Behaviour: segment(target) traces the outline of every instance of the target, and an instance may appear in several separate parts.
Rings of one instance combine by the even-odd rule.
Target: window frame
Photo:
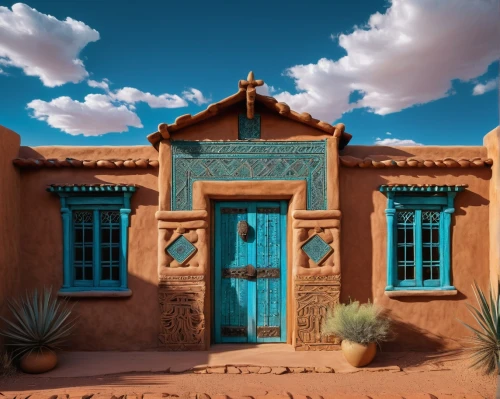
[[[417,291],[423,292],[444,291],[456,292],[456,288],[451,283],[451,250],[450,246],[451,240],[451,218],[454,211],[454,200],[457,193],[464,190],[465,186],[381,186],[380,191],[386,193],[387,199],[387,207],[385,211],[387,224],[387,284],[385,288],[386,293],[396,292]],[[424,267],[422,256],[423,252],[422,228],[422,215],[423,211],[435,211],[440,213],[439,228],[439,285],[425,285],[422,274]],[[414,244],[415,248],[414,259],[415,266],[414,285],[397,278],[398,259],[397,254],[398,244],[397,237],[398,229],[397,212],[406,210],[415,212],[414,221]]]
[[[60,199],[61,207],[63,238],[63,283],[58,293],[61,296],[130,296],[131,292],[128,287],[128,231],[131,209],[130,205],[131,197],[136,190],[136,186],[99,186],[95,187],[75,186],[55,186],[51,186],[46,190],[57,194]],[[92,285],[87,281],[75,280],[74,251],[75,236],[74,231],[73,212],[82,210],[93,211],[93,260],[92,265],[93,275]],[[119,281],[101,280],[101,211],[118,211],[120,215],[119,274]]]

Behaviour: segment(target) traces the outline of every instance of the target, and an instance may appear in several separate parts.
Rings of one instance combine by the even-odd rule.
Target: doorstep
[[[43,377],[54,378],[85,377],[138,372],[166,373],[207,372],[217,369],[218,373],[227,373],[228,369],[234,372],[234,369],[227,366],[248,366],[259,367],[265,370],[270,369],[284,368],[289,372],[300,372],[300,368],[304,368],[304,372],[324,372],[347,373],[363,371],[400,371],[396,357],[386,353],[378,353],[374,362],[368,366],[358,369],[349,365],[343,356],[341,351],[295,351],[291,345],[283,344],[260,344],[254,345],[228,344],[214,345],[207,351],[177,352],[158,352],[148,351],[118,352],[114,351],[98,352],[60,352],[58,365],[54,370],[43,374]]]

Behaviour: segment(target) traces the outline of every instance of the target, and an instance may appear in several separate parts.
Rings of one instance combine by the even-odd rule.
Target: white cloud
[[[211,101],[211,99],[204,97],[203,93],[199,90],[194,88],[189,88],[189,89],[183,92],[182,95],[185,100],[192,102],[198,105],[206,104],[207,103]]]
[[[142,128],[143,126],[138,116],[124,105],[116,105],[112,103],[110,97],[100,94],[90,94],[85,97],[84,102],[75,101],[70,98],[65,96],[54,99],[50,102],[46,102],[41,100],[33,100],[26,106],[33,111],[33,117],[46,122],[52,127],[59,129],[71,135],[96,136],[112,132],[121,132],[128,131],[129,126],[138,128]]]
[[[0,75],[8,75],[1,67],[0,69]]]
[[[389,136],[393,134],[390,132],[386,132],[386,135],[390,135]]]
[[[415,140],[407,139],[387,138],[383,139],[379,138],[376,138],[375,145],[384,146],[422,146],[423,144],[413,141]]]
[[[484,94],[485,93],[495,89],[497,87],[498,83],[498,79],[493,79],[488,81],[484,84],[479,83],[474,86],[472,95],[473,94],[475,96]]]
[[[134,104],[138,102],[146,102],[151,108],[173,108],[184,107],[189,104],[178,95],[162,94],[158,96],[143,92],[135,88],[127,87],[114,91],[109,90],[109,80],[105,78],[102,82],[88,79],[87,83],[90,87],[104,89],[107,94],[90,94],[86,96],[84,102],[80,102],[67,97],[60,97],[48,102],[41,100],[33,100],[26,106],[33,110],[33,117],[46,122],[50,125],[72,135],[94,136],[114,132],[128,131],[128,126],[137,127],[142,127],[141,121],[135,112],[136,108]],[[193,98],[189,101],[207,101],[199,90],[190,88]]]
[[[267,85],[265,82],[262,86],[258,86],[256,89],[257,93],[261,95],[268,96],[272,96],[276,91],[276,89],[274,87],[274,86]]]
[[[39,77],[45,86],[52,87],[59,86],[69,82],[77,83],[87,77],[88,73],[79,55],[83,48],[89,43],[99,40],[99,33],[85,24],[68,17],[63,22],[52,16],[44,14],[22,3],[12,5],[12,11],[6,7],[0,7],[0,64],[8,66],[21,68],[26,75]]]
[[[337,60],[322,58],[316,64],[297,65],[288,69],[286,74],[294,79],[298,93],[283,92],[274,96],[280,101],[287,102],[294,110],[311,113],[315,117],[331,122],[352,109],[364,107],[379,115],[393,113],[414,105],[425,103],[451,95],[451,80],[469,81],[484,74],[490,64],[500,57],[500,24],[498,20],[498,0],[460,0],[448,1],[426,0],[392,0],[391,5],[384,14],[376,13],[371,16],[367,26],[355,29],[352,33],[339,35],[339,44],[348,54]],[[357,103],[349,104],[350,93],[358,90],[362,97]]]
[[[90,87],[95,88],[100,88],[106,91],[110,90],[109,89],[109,80],[105,78],[104,80],[100,82],[93,80],[88,79],[87,83]]]
[[[145,102],[152,108],[176,108],[185,107],[189,104],[184,99],[177,95],[173,95],[165,93],[157,96],[147,92],[143,92],[135,88],[130,87],[126,87],[115,91],[112,95],[113,98],[127,103],[134,104],[138,102]]]

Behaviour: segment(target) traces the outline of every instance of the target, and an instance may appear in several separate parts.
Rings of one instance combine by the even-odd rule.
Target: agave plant
[[[69,319],[73,309],[68,305],[67,301],[59,300],[52,296],[51,289],[46,288],[39,296],[36,289],[31,293],[26,292],[26,297],[18,300],[13,299],[8,301],[8,307],[13,316],[13,320],[8,320],[2,317],[0,317],[6,324],[6,328],[0,331],[0,334],[7,338],[7,344],[13,348],[12,352],[14,356],[22,356],[33,351],[52,350],[59,349],[61,345],[69,335],[74,325],[75,321]]]
[[[491,374],[498,370],[499,366],[500,346],[500,320],[499,316],[500,302],[500,296],[495,300],[491,288],[489,295],[489,302],[486,296],[475,282],[473,288],[478,306],[477,308],[467,303],[468,309],[476,321],[477,326],[472,326],[461,321],[474,334],[470,339],[471,344],[467,349],[473,361],[472,367],[483,369],[486,374]]]

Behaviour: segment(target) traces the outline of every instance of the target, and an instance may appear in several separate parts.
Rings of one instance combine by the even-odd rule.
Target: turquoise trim
[[[255,140],[261,138],[261,118],[259,114],[255,114],[253,119],[248,119],[246,114],[238,114],[238,140]]]
[[[47,187],[47,191],[55,193],[93,193],[97,192],[101,193],[128,192],[135,192],[137,188],[135,186],[119,185],[70,185],[72,186],[64,185],[52,185]]]
[[[401,186],[381,186],[380,191],[386,193],[388,199],[386,212],[387,232],[387,280],[386,291],[407,290],[456,290],[451,283],[451,250],[450,246],[451,226],[451,218],[454,211],[454,200],[457,192],[463,191],[466,187],[460,186],[433,186],[429,187]],[[414,227],[413,236],[414,260],[401,259],[398,263],[398,219],[397,212],[405,212],[414,212]],[[411,267],[415,269],[412,279],[398,280],[398,267]],[[439,212],[439,242],[435,241],[433,231],[436,230],[438,215],[431,212]],[[426,192],[430,195],[411,196],[411,191]],[[439,261],[435,256],[435,248],[439,248]],[[434,271],[439,267],[439,279],[435,277]],[[423,238],[424,229],[428,234],[425,242]],[[424,275],[424,268],[428,268],[427,280]],[[423,224],[424,213],[427,220],[424,228]],[[402,234],[407,238],[407,234],[404,229]],[[406,241],[399,246],[406,247]],[[428,257],[424,259],[424,249]],[[405,249],[402,253],[407,253]]]
[[[307,181],[307,209],[316,210],[326,209],[326,181],[327,177],[326,158],[326,140],[296,142],[292,141],[282,142],[244,141],[206,142],[198,141],[172,141],[172,189],[171,204],[172,210],[192,210],[192,186],[195,181],[239,181],[276,180]]]
[[[379,187],[379,191],[384,192],[407,192],[430,193],[457,192],[465,191],[466,186],[445,186],[447,185],[439,186],[426,186],[404,185],[391,186],[387,185],[382,185]]]
[[[130,198],[136,190],[135,186],[54,186],[47,187],[47,191],[57,194],[60,198],[63,233],[63,284],[60,293],[97,292],[128,292],[127,264],[128,258],[128,229],[131,210],[130,205]],[[75,274],[74,259],[74,243],[73,212],[82,210],[91,211],[93,216],[92,221],[92,280],[77,280]],[[119,252],[119,280],[101,278],[101,213],[105,211],[114,211],[119,212],[120,239]]]

